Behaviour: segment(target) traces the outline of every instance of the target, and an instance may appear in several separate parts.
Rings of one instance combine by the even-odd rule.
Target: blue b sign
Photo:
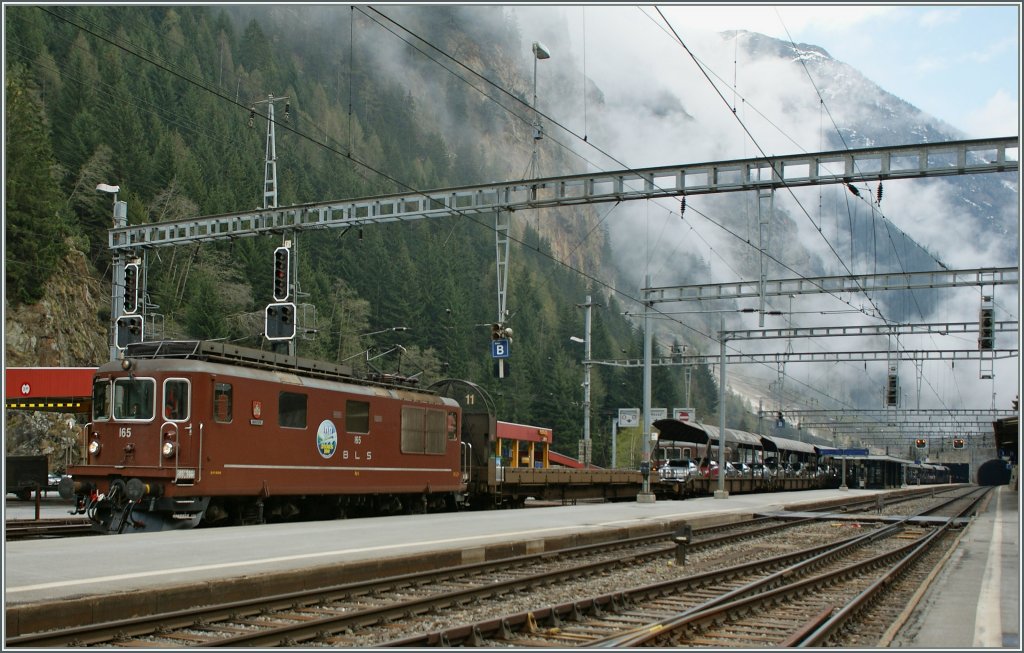
[[[506,339],[497,339],[492,341],[492,358],[509,358],[509,341]]]

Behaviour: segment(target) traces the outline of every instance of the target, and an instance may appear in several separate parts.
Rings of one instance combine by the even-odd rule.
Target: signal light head
[[[274,300],[279,302],[286,301],[290,295],[290,250],[286,247],[278,247],[274,253],[274,271],[273,292]]]

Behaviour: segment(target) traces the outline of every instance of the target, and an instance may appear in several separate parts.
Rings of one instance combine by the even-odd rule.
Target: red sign
[[[56,367],[12,367],[5,369],[7,399],[24,398],[63,398],[92,397],[92,381],[96,371],[95,367],[88,368]]]

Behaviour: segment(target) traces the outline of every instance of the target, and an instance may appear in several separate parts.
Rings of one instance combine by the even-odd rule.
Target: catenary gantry
[[[605,202],[878,180],[919,178],[1017,170],[1018,137],[1009,137],[858,149],[613,171],[405,193],[359,199],[312,203],[172,221],[116,227],[109,231],[109,249],[120,251],[315,229],[354,227],[391,222]]]

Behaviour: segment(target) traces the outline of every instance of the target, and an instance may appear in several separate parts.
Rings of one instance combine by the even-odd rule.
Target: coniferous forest
[[[439,74],[419,50],[388,35],[369,13],[345,5],[299,10],[281,6],[38,6],[6,7],[5,134],[5,304],[8,322],[16,309],[37,304],[58,279],[85,285],[65,263],[73,252],[86,255],[90,280],[105,283],[106,297],[89,308],[97,334],[109,329],[111,261],[107,231],[112,225],[112,196],[95,190],[100,183],[119,185],[130,225],[252,210],[263,201],[268,98],[275,96],[275,109],[279,206],[514,179],[529,160],[530,137],[513,110],[454,74]],[[294,237],[301,323],[295,351],[301,356],[361,366],[370,352],[395,351],[375,363],[429,382],[451,376],[480,383],[495,397],[499,419],[553,428],[556,450],[575,456],[583,425],[583,347],[569,338],[583,336],[585,296],[593,295],[592,359],[640,358],[642,334],[622,313],[638,308],[612,290],[590,284],[610,254],[606,233],[586,210],[517,217],[510,259],[507,321],[514,331],[509,379],[494,378],[489,326],[497,317],[494,217],[469,216],[303,233]],[[256,237],[146,251],[147,338],[225,340],[263,348],[263,312],[272,295],[272,254],[280,238]],[[528,42],[497,7],[481,21],[478,7],[397,7],[389,15],[524,100],[529,93]],[[609,465],[611,423],[620,408],[641,406],[641,368],[592,366],[591,418],[595,464]],[[653,370],[653,405],[670,409],[685,405],[684,368],[666,367]],[[717,386],[710,368],[694,368],[689,402],[706,421],[717,415]],[[60,364],[86,366],[103,363],[68,351]],[[752,430],[738,401],[731,426]],[[666,356],[678,342],[657,344],[656,356]],[[566,261],[563,242],[580,243]],[[635,463],[620,446],[619,465]],[[31,446],[27,435],[14,448]]]

